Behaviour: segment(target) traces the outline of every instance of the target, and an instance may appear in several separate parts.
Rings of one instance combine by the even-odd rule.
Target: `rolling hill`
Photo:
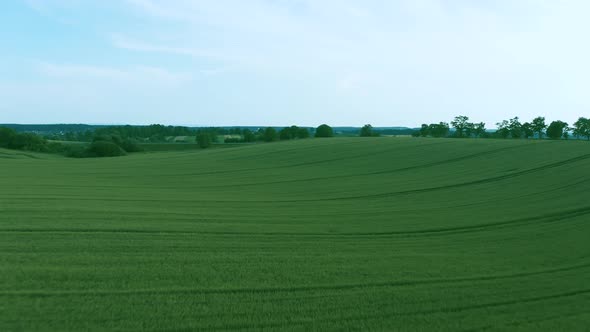
[[[578,141],[383,138],[316,139],[252,145],[231,149],[147,153],[118,158],[70,159],[0,150],[0,299],[0,330],[260,330],[450,330],[584,330],[590,323],[590,204],[587,195],[590,188],[590,144]]]

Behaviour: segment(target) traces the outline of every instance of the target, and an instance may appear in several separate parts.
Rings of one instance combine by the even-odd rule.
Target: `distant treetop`
[[[318,126],[315,133],[315,137],[333,137],[334,135],[333,130],[331,127],[326,124],[321,124],[323,125]]]

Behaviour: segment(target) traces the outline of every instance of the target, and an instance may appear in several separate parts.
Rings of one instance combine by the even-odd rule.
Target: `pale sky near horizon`
[[[572,123],[580,116],[590,116],[590,19],[590,1],[574,0],[204,0],[5,0],[0,5],[0,123],[49,123],[218,125],[297,125],[314,126],[323,123],[339,126],[418,126],[422,123],[449,121],[456,115],[466,115],[476,122],[485,121],[490,129],[501,120],[519,116],[524,123],[541,114],[549,121],[559,119]]]

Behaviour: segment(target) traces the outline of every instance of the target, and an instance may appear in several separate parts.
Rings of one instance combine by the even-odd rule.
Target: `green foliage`
[[[86,157],[114,157],[123,156],[127,154],[120,146],[115,143],[111,141],[104,141],[99,140],[92,142],[89,146],[86,151]]]
[[[35,134],[31,133],[19,133],[12,129],[4,127],[0,127],[0,148],[38,152],[49,152],[56,147],[54,146],[50,147],[47,141],[43,138]]]
[[[334,135],[333,128],[326,124],[322,124],[316,128],[315,135],[315,137],[325,138],[328,137],[333,137]]]
[[[199,132],[196,137],[197,144],[198,144],[200,148],[204,149],[205,148],[209,148],[211,145],[212,140],[211,138],[211,134],[207,132]]]
[[[547,129],[547,136],[551,139],[559,139],[564,135],[564,131],[566,131],[568,124],[562,121],[558,120],[552,122]]]
[[[590,118],[581,117],[574,123],[573,134],[577,137],[584,137],[588,140],[590,140]]]
[[[586,331],[590,321],[588,282],[590,274],[590,204],[585,194],[590,180],[587,141],[472,140],[384,138],[374,139],[344,138],[332,140],[311,139],[195,153],[177,152],[138,154],[131,157],[75,160],[0,148],[1,201],[0,232],[2,312],[0,316],[0,331],[128,331],[151,330],[184,331],[246,330],[329,331]]]
[[[93,142],[110,142],[118,146],[126,152],[130,153],[135,152],[139,152],[143,151],[143,150],[137,141],[134,139],[126,137],[124,138],[117,134],[97,134],[93,138]],[[89,150],[89,155],[96,155],[94,154]]]
[[[473,132],[476,137],[481,138],[486,137],[487,135],[485,124],[486,123],[481,122],[479,123],[474,124]]]
[[[531,125],[531,129],[538,134],[539,139],[542,139],[544,131],[547,127],[547,126],[545,122],[545,117],[537,117],[532,121]]]
[[[497,129],[495,133],[495,136],[505,139],[509,137],[511,133],[510,128],[510,122],[507,120],[503,120],[503,121],[496,124],[497,125]]]
[[[262,140],[266,142],[270,142],[277,141],[279,138],[278,134],[275,128],[271,127],[268,127],[264,129],[261,138],[262,136]]]
[[[279,139],[281,140],[302,139],[307,138],[309,137],[309,133],[308,129],[304,128],[301,128],[297,126],[293,125],[293,126],[283,128],[279,133]]]
[[[521,122],[519,121],[519,117],[515,117],[509,120],[508,129],[512,138],[521,138],[523,135]]]
[[[419,131],[419,136],[426,137],[430,136],[439,138],[442,137],[446,137],[448,134],[450,130],[448,123],[443,122],[439,122],[441,123],[428,125],[423,123]]]
[[[468,122],[469,118],[469,117],[460,115],[462,116],[457,116],[452,122],[451,120],[451,124],[455,129],[455,133],[456,137],[462,138],[465,137],[469,137],[467,131],[470,130],[473,126],[474,125]]]
[[[522,135],[525,139],[528,139],[529,137],[533,137],[534,135],[533,125],[530,123],[526,122],[524,123],[523,123],[521,127]]]
[[[249,129],[245,129],[243,132],[243,138],[244,142],[250,143],[256,141],[256,137],[254,133],[250,130]]]
[[[370,137],[377,136],[377,132],[376,134],[373,130],[373,128],[370,124],[366,124],[361,128],[359,136],[362,137]]]

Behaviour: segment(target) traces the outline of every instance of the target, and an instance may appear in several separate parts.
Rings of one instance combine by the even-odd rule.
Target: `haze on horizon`
[[[590,64],[590,45],[586,42],[590,24],[587,18],[590,2],[581,0],[561,1],[508,0],[486,1],[448,0],[317,0],[234,0],[196,1],[182,0],[10,0],[0,3],[0,123],[61,123],[227,125],[290,125],[315,126],[323,122],[338,126],[417,126],[426,122],[450,121],[456,115],[463,114],[490,127],[501,120],[518,116],[526,122],[539,115],[572,123],[580,116],[590,116]]]

